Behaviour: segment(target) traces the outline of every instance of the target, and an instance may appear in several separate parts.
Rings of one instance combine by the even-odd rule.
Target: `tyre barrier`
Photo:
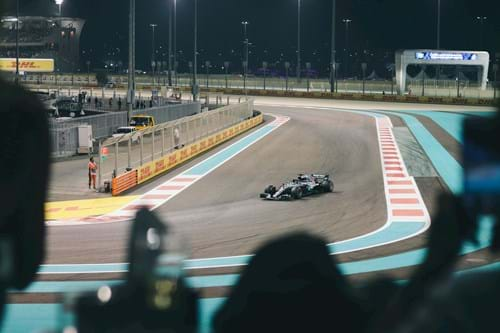
[[[112,196],[116,196],[134,187],[138,184],[137,179],[137,170],[134,169],[121,175],[112,179]]]

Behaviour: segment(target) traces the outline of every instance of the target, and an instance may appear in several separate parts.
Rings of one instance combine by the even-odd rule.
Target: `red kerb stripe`
[[[388,185],[413,185],[411,181],[398,181],[390,180],[392,181],[388,181]]]
[[[396,209],[392,211],[393,215],[393,216],[398,217],[403,217],[401,216],[407,217],[405,216],[412,217],[420,217],[424,216],[424,211],[419,209],[420,210],[401,209]]]
[[[159,190],[179,190],[184,188],[186,186],[178,185],[164,185],[166,186],[162,186],[157,189]]]
[[[389,189],[389,194],[416,194],[416,191],[413,189]]]
[[[141,199],[166,199],[172,196],[169,194],[146,194],[148,195],[144,195]]]
[[[395,198],[390,200],[391,204],[419,204],[419,200],[415,198]]]
[[[390,174],[386,174],[387,177],[392,178],[398,178],[407,177],[403,174],[392,173]]]

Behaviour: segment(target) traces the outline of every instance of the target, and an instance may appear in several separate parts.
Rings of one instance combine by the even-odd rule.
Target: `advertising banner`
[[[54,72],[54,59],[37,59],[19,58],[19,72],[36,72],[40,73],[42,72],[46,73],[50,72]],[[0,71],[16,72],[16,58],[0,58]]]

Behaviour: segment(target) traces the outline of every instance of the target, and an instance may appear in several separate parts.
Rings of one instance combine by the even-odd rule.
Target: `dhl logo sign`
[[[169,155],[169,159],[168,163],[170,167],[171,166],[177,164],[177,156],[178,155],[174,154],[170,156]]]
[[[181,160],[183,160],[187,158],[188,158],[188,151],[185,149],[181,151]]]
[[[30,59],[20,58],[19,61],[19,70],[25,72],[54,72],[54,59]],[[0,58],[0,71],[16,72],[16,59],[12,58]]]
[[[151,177],[154,174],[152,174],[150,166],[147,166],[140,169],[140,174],[139,181],[143,181],[144,180]]]
[[[164,160],[160,160],[155,163],[155,171],[154,173],[156,174],[166,169],[166,164],[165,166]]]

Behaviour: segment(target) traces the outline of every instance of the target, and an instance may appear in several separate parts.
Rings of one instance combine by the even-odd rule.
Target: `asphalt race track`
[[[351,238],[370,232],[385,223],[386,215],[385,201],[375,124],[371,118],[354,114],[324,111],[312,112],[308,110],[280,111],[275,108],[263,107],[261,111],[278,113],[291,116],[291,120],[282,127],[226,163],[157,210],[157,214],[189,239],[193,257],[197,258],[248,254],[265,240],[277,235],[296,230],[307,230],[322,236],[330,242]],[[61,227],[50,229],[48,263],[94,263],[123,261],[123,241],[128,231],[128,224],[111,224],[83,227]],[[258,195],[269,184],[279,184],[301,173],[327,173],[332,175],[335,183],[335,193],[306,198],[295,202],[267,202],[259,199]]]
[[[399,146],[413,153],[402,154],[430,213],[435,211],[434,198],[441,191],[455,190],[457,181],[442,169],[451,163],[441,156],[439,162],[435,157],[443,148],[459,169],[460,137],[455,133],[462,116],[458,111],[472,111],[471,108],[438,107],[451,113],[431,111],[422,114],[419,110],[436,110],[429,106],[402,105],[377,103],[358,103],[269,98],[259,98],[256,103],[256,109],[266,113],[266,124],[273,121],[273,115],[289,116],[290,120],[214,170],[159,208],[155,212],[189,240],[192,259],[238,256],[250,254],[263,242],[278,235],[299,230],[305,230],[322,237],[329,243],[341,241],[365,235],[382,228],[388,219],[381,156],[377,134],[376,115],[387,115],[398,133],[411,133],[406,136],[396,136]],[[130,222],[113,223],[49,227],[46,265],[116,264],[124,262]],[[384,246],[372,247],[339,255],[338,259],[347,265],[360,261],[366,269],[353,269],[352,279],[357,281],[372,277],[381,271],[403,278],[408,276],[415,259],[425,245],[425,234]],[[122,270],[98,271],[90,270],[84,273],[40,274],[39,283],[25,294],[12,293],[10,301],[18,306],[28,303],[58,303],[56,295],[71,284],[84,281],[87,288],[103,281],[120,279]],[[290,202],[266,202],[257,197],[269,183],[278,185],[299,173],[327,173],[334,177],[335,189],[333,193],[313,196]],[[238,264],[226,268],[193,270],[189,272],[195,286],[203,289],[202,295],[213,313],[213,302],[224,296],[237,277]],[[130,194],[139,196],[230,145],[231,142],[194,160],[166,175],[143,186]],[[483,247],[466,252],[461,268],[488,264],[494,260],[488,256]],[[393,255],[407,256],[395,265],[377,266],[370,260]],[[423,136],[432,137],[432,143],[424,143]],[[369,110],[371,115],[355,113],[359,110]],[[421,156],[410,159],[411,154]]]

